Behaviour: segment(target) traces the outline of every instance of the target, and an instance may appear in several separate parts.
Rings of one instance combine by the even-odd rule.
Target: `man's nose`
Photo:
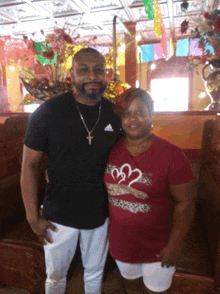
[[[88,73],[88,76],[90,80],[92,80],[96,79],[97,75],[94,69],[90,69]]]

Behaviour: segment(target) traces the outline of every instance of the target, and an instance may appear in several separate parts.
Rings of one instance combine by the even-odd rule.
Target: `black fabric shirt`
[[[101,226],[104,222],[108,214],[107,197],[103,182],[103,176],[110,147],[116,142],[120,134],[120,119],[113,113],[113,104],[107,100],[103,98],[101,102],[101,111],[100,118],[92,134],[93,138],[90,146],[87,138],[88,134],[79,114],[73,95],[69,92],[44,102],[30,117],[24,143],[28,147],[38,151],[42,151],[46,150],[47,156],[47,168],[50,181],[47,185],[43,205],[43,216],[48,219],[63,225],[81,229],[92,229]],[[94,106],[89,106],[77,103],[90,132],[94,126],[98,117],[100,103]]]

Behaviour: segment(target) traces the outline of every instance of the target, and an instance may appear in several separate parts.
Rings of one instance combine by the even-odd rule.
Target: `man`
[[[120,132],[120,120],[114,113],[112,104],[101,97],[106,87],[106,70],[104,57],[97,51],[91,48],[84,48],[73,57],[72,78],[74,83],[73,92],[61,95],[43,103],[30,117],[24,144],[21,182],[22,194],[28,221],[32,229],[44,246],[46,270],[46,294],[65,294],[67,272],[79,241],[84,272],[85,294],[100,294],[104,267],[108,249],[107,236],[107,197],[103,185],[103,177],[107,156],[110,148],[116,141]],[[37,193],[39,166],[45,150],[47,155],[47,168],[49,180],[44,199],[42,217],[39,213]]]

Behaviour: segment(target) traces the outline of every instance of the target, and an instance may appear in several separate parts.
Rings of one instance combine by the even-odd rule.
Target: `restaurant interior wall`
[[[6,77],[7,85],[8,101],[10,105],[10,110],[13,112],[19,112],[23,110],[22,106],[19,105],[22,99],[21,86],[19,78],[18,70],[16,66],[14,71],[11,70],[10,66],[6,66]],[[193,80],[192,103],[192,110],[204,110],[210,102],[210,98],[206,95],[203,99],[198,96],[203,92],[205,92],[204,84],[201,76],[201,72],[203,65],[198,66],[198,73],[194,69]],[[142,89],[147,90],[147,71],[149,70],[149,66],[148,62],[143,62],[145,63],[141,63],[141,67],[138,63],[137,78],[139,84]],[[122,82],[126,82],[125,79],[125,66],[120,65],[117,69],[118,71],[118,77]]]

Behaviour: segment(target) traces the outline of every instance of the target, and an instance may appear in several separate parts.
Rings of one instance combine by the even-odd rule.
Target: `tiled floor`
[[[213,284],[209,278],[203,277],[202,280],[199,276],[192,280],[188,275],[181,276],[181,274],[177,274],[174,278],[173,285],[170,294],[211,294],[213,290]],[[123,294],[123,288],[121,282],[121,278],[119,272],[115,269],[109,272],[104,281],[102,290],[104,294]],[[83,272],[80,268],[75,270],[73,275],[67,287],[66,294],[84,294],[83,285]],[[28,291],[21,289],[9,287],[0,289],[0,294],[30,294]]]
[[[21,289],[14,287],[7,287],[5,288],[1,288],[0,290],[0,294],[30,294],[30,292],[23,289]]]
[[[103,284],[103,294],[122,294],[123,290],[122,286],[120,282],[120,277],[117,271],[113,270],[110,275],[107,276],[104,283]],[[66,294],[84,294],[83,278],[83,274],[82,269],[76,269],[74,273],[72,278],[68,284]],[[30,294],[30,292],[25,290],[14,287],[8,287],[4,288],[0,288],[0,294]]]

